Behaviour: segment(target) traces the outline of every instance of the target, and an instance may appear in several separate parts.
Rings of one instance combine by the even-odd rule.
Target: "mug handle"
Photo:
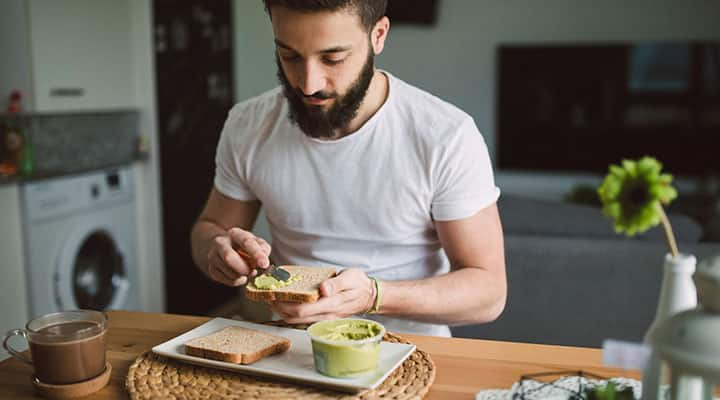
[[[11,337],[16,335],[21,336],[27,341],[27,335],[25,331],[21,329],[13,329],[6,334],[2,344],[4,349],[14,357],[32,366],[32,361],[23,354],[12,348],[8,342]]]

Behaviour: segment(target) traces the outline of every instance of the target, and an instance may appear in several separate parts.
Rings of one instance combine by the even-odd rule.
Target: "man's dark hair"
[[[277,6],[284,7],[291,10],[304,12],[348,10],[357,14],[361,18],[361,23],[365,28],[367,32],[370,32],[379,19],[386,15],[387,0],[263,0],[267,12],[272,18],[271,8]]]

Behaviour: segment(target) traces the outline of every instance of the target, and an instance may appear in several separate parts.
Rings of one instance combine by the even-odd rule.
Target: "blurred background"
[[[0,331],[22,326],[28,317],[63,308],[119,308],[206,315],[234,298],[238,291],[210,283],[191,265],[188,231],[206,201],[214,173],[214,150],[225,118],[232,105],[276,86],[272,30],[261,0],[0,0],[0,225]],[[676,177],[681,195],[673,210],[691,217],[702,227],[705,240],[719,240],[720,106],[720,2],[707,0],[592,1],[588,0],[437,0],[411,1],[389,0],[390,34],[384,52],[375,61],[379,67],[454,104],[473,116],[489,147],[502,193],[555,202],[597,203],[593,192],[610,163],[647,154],[658,157]],[[254,231],[270,240],[262,214]]]

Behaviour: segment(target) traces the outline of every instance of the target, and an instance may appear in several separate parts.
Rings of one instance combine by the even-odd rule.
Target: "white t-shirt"
[[[389,93],[385,103],[359,130],[338,140],[326,141],[310,138],[288,119],[288,104],[280,87],[238,104],[229,113],[217,148],[215,186],[225,196],[244,201],[260,200],[264,208],[272,237],[272,255],[275,263],[359,268],[381,280],[405,280],[420,279],[449,272],[449,264],[432,222],[463,219],[496,202],[500,192],[496,186],[486,145],[472,118],[454,106],[383,71],[389,79]],[[444,325],[430,324],[371,315],[392,331],[442,336],[450,336],[449,328]]]

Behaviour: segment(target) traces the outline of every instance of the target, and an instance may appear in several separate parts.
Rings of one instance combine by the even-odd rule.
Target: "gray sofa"
[[[641,341],[654,316],[660,288],[664,255],[668,250],[661,227],[654,228],[644,234],[631,238],[616,234],[609,219],[604,217],[600,209],[595,207],[509,196],[503,196],[498,203],[505,235],[508,296],[506,308],[498,320],[487,324],[452,327],[453,336],[487,339],[580,346],[600,347],[604,338]],[[681,252],[693,254],[700,260],[720,253],[720,242],[699,242],[702,233],[700,227],[690,218],[682,215],[669,215]]]

